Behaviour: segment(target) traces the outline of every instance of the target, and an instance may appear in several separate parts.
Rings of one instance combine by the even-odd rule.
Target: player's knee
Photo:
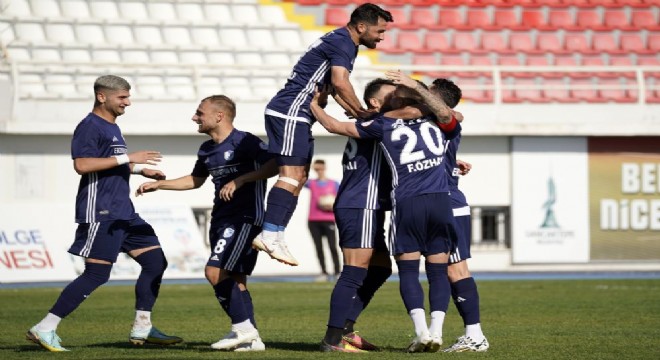
[[[136,257],[135,259],[141,266],[144,271],[162,274],[166,269],[168,265],[168,262],[161,248],[156,248],[145,252]]]
[[[461,261],[461,262],[449,265],[447,270],[449,281],[452,283],[471,277],[471,274],[468,268],[465,260]]]
[[[81,275],[81,276],[86,278],[98,286],[105,284],[109,279],[111,274],[112,264],[89,263],[89,262],[85,264],[85,269]]]

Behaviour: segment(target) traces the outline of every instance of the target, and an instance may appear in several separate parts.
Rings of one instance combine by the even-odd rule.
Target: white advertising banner
[[[580,263],[589,261],[589,208],[587,140],[583,137],[514,137],[512,149],[512,261],[516,263]]]
[[[73,217],[74,210],[72,205],[41,203],[43,204],[16,204],[0,206],[0,283],[7,282],[70,281],[84,270],[84,258],[70,255],[67,251],[74,238],[76,227]],[[169,263],[164,278],[203,278],[205,265],[209,252],[206,247],[190,207],[182,204],[136,204],[136,209],[147,222],[152,225],[158,236]],[[122,252],[113,268],[111,279],[136,279],[140,271],[139,265]]]
[[[67,250],[73,238],[76,226],[73,221],[73,206],[63,205],[21,204],[12,206],[4,205],[0,206],[0,282],[21,282],[60,281],[74,279],[76,275],[70,257]]]

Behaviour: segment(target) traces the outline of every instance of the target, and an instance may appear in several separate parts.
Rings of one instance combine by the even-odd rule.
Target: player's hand
[[[239,180],[238,178],[231,181],[224,185],[222,189],[220,189],[219,193],[219,197],[228,202],[229,201],[233,198],[233,193],[241,187],[242,187],[243,183],[240,179]]]
[[[155,182],[147,182],[140,185],[136,191],[136,196],[140,196],[146,193],[157,191],[159,187],[159,182],[157,181]]]
[[[166,175],[160,170],[154,169],[144,168],[141,173],[143,176],[151,179],[158,180],[164,180],[166,179]]]
[[[456,160],[459,170],[459,174],[462,175],[467,175],[470,171],[472,167],[473,166],[469,163],[458,159]]]
[[[162,157],[161,153],[159,151],[145,150],[135,152],[128,154],[129,160],[133,163],[140,164],[157,165],[161,161]]]
[[[454,110],[451,110],[452,114],[457,121],[457,122],[461,123],[464,119],[464,117],[462,113]]]
[[[386,78],[393,81],[395,85],[403,85],[410,88],[414,88],[418,85],[417,81],[404,74],[401,70],[390,70],[385,72]]]

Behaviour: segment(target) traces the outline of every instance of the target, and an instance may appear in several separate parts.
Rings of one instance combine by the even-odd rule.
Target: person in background
[[[308,215],[308,227],[315,245],[316,253],[321,269],[321,274],[315,279],[318,281],[327,281],[330,275],[334,276],[338,274],[340,270],[340,262],[337,248],[336,233],[335,235],[336,228],[333,207],[339,186],[338,182],[326,177],[326,162],[322,159],[318,159],[314,161],[312,168],[317,173],[317,178],[308,181],[304,186],[310,190],[310,205]],[[326,264],[323,243],[323,238],[326,239],[332,257],[333,265],[332,274],[329,274]]]

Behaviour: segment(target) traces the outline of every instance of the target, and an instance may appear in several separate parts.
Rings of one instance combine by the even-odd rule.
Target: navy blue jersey
[[[336,199],[335,208],[351,208],[376,210],[382,208],[387,210],[391,207],[389,199],[391,187],[391,173],[387,165],[384,161],[383,153],[377,141],[370,139],[366,140],[349,138],[346,145],[342,159],[343,174]]]
[[[312,123],[314,120],[309,109],[309,104],[314,93],[317,85],[321,86],[331,82],[331,66],[341,66],[352,72],[354,61],[358,52],[358,48],[351,38],[347,28],[338,28],[326,34],[313,43],[301,57],[295,65],[283,89],[278,92],[267,105],[266,114],[284,118],[293,119]]]
[[[129,220],[136,217],[135,211],[130,198],[130,188],[129,184],[130,168],[128,164],[123,164],[106,170],[88,173],[81,176],[76,201],[75,219],[77,223],[91,223],[114,220]],[[127,146],[119,127],[90,112],[77,126],[74,132],[71,144],[71,150],[72,158],[105,158],[128,153]]]
[[[205,141],[200,147],[197,160],[191,175],[195,177],[207,178],[210,174],[215,187],[214,196],[214,204],[211,223],[220,222],[239,217],[246,217],[252,220],[254,225],[262,225],[265,206],[264,202],[266,187],[266,180],[247,183],[235,191],[232,199],[228,203],[218,196],[219,190],[226,184],[239,176],[256,170],[273,156],[267,152],[267,145],[253,134],[234,129],[227,138],[220,143],[216,143],[212,140]]]
[[[450,193],[452,201],[452,207],[455,208],[463,207],[468,205],[465,195],[459,190],[458,186],[460,174],[460,170],[457,165],[457,154],[461,139],[461,135],[459,134],[453,139],[448,141],[446,146],[445,163],[445,168],[449,176],[448,178],[449,182]]]
[[[445,150],[445,138],[451,139],[460,132],[460,123],[446,136],[433,122],[432,118],[428,117],[406,120],[389,118],[382,115],[373,120],[355,124],[360,137],[366,139],[370,138],[379,140],[386,159],[390,166],[392,173],[393,202],[424,194],[449,192],[448,177],[443,163],[443,157]]]

